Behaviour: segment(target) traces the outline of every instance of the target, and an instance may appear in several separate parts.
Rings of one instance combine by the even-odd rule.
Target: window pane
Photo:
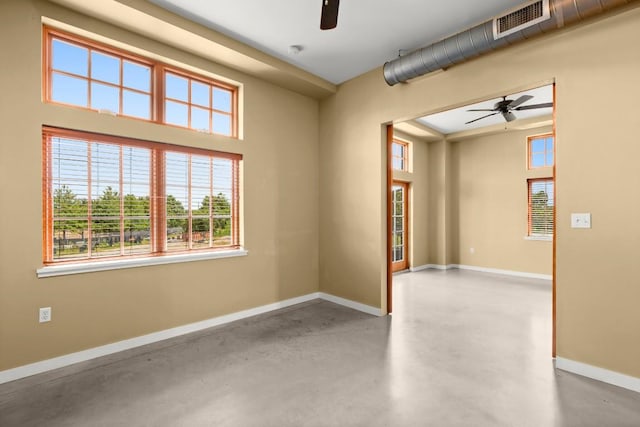
[[[120,165],[120,149],[117,145],[98,143],[91,143],[91,170],[92,198],[94,201],[94,214],[95,212],[95,204],[100,197],[106,197],[103,201],[110,203],[116,196],[118,206],[113,215],[119,215],[119,194],[118,196]]]
[[[541,167],[545,165],[545,157],[544,153],[536,153],[532,155],[531,167]]]
[[[151,154],[149,149],[133,147],[123,147],[122,159],[123,169],[123,191],[126,195],[130,195],[138,199],[138,203],[144,203],[144,215],[148,215],[149,211],[150,181],[151,180],[150,173],[151,166],[150,161]],[[125,211],[127,208],[127,200],[125,197]]]
[[[393,143],[392,146],[392,152],[393,156],[402,157],[402,146],[396,143]]]
[[[165,73],[165,93],[167,98],[171,98],[188,102],[188,79],[169,73]]]
[[[86,107],[88,102],[88,81],[84,79],[53,73],[52,78],[52,98],[54,101]]]
[[[150,97],[151,96],[125,90],[123,92],[123,114],[130,116],[146,119],[151,119],[151,101]]]
[[[230,113],[232,110],[232,99],[231,92],[227,90],[217,88],[213,87],[213,107],[214,109]]]
[[[149,253],[151,252],[150,231],[150,221],[147,219],[125,219],[124,224],[125,228],[124,233],[124,242],[125,254],[131,255],[132,254],[138,254]]]
[[[198,216],[193,218],[192,223],[192,248],[205,248],[210,246],[210,218],[207,216]]]
[[[185,250],[188,249],[188,219],[167,219],[167,251]]]
[[[77,258],[84,258],[87,256],[86,252],[86,240],[87,220],[73,220],[71,221],[54,221],[53,224],[54,235],[53,240],[53,256],[54,260],[61,260]]]
[[[546,157],[546,165],[549,166],[553,166],[554,162],[553,153],[551,152],[547,152]]]
[[[546,150],[549,151],[553,151],[554,139],[553,137],[549,137],[547,138],[546,139]]]
[[[231,135],[232,131],[231,120],[231,116],[215,113],[213,115],[213,132],[218,134],[225,135]]]
[[[394,170],[402,170],[402,160],[397,158],[393,158],[392,161],[392,165]]]
[[[91,241],[92,256],[97,257],[111,257],[120,255],[120,220],[115,218],[113,219],[101,219],[92,221],[92,243]]]
[[[191,81],[191,103],[209,108],[210,106],[210,86],[196,81]]]
[[[91,53],[91,77],[94,79],[119,85],[120,81],[120,59],[115,57],[96,52],[95,51]]]
[[[209,110],[202,109],[197,107],[191,107],[191,128],[197,130],[209,132],[210,131],[209,124]]]
[[[184,104],[177,103],[172,101],[165,101],[165,123],[188,127],[188,106]]]
[[[115,113],[119,113],[119,88],[98,83],[91,83],[91,108],[99,110],[108,110]]]
[[[123,86],[147,92],[150,92],[151,80],[151,72],[150,67],[131,62],[124,60],[123,63]]]
[[[77,195],[82,194],[86,195],[86,186],[88,170],[88,155],[86,142],[71,139],[59,138],[52,138],[52,148],[51,152],[52,158],[52,177],[55,183],[61,185],[68,185],[73,192]]]
[[[52,65],[54,69],[88,77],[88,49],[64,42],[60,40],[54,39],[52,42]]]
[[[543,152],[545,148],[545,140],[543,139],[535,139],[531,141],[531,148],[532,152]]]

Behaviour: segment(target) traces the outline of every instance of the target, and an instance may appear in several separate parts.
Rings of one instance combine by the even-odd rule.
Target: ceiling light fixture
[[[299,45],[290,45],[288,48],[288,53],[291,55],[296,55],[300,53],[303,49],[303,47]]]

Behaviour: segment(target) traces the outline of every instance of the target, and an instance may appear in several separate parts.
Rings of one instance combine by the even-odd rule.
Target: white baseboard
[[[0,384],[78,363],[138,347],[206,329],[290,306],[320,298],[320,293],[316,292],[306,295],[226,315],[149,334],[97,347],[61,356],[6,370],[0,372]]]
[[[362,312],[376,316],[384,316],[380,308],[375,307],[367,305],[333,295],[321,292],[319,294],[319,298],[328,301],[354,309]]]
[[[465,265],[458,265],[456,264],[451,267],[463,270],[468,270],[488,273],[511,276],[518,277],[537,279],[548,280],[552,280],[552,275],[548,275],[544,274],[523,272],[518,271],[506,270],[473,266]]]
[[[547,280],[552,280],[552,275],[549,275],[508,270],[465,265],[453,264],[444,265],[434,264],[428,264],[410,268],[411,273],[428,269],[447,270],[453,269],[468,270],[488,273],[519,277]]]
[[[6,370],[0,372],[0,384],[1,384],[86,361],[172,338],[251,317],[305,302],[320,299],[328,301],[370,314],[377,316],[383,315],[381,309],[356,302],[321,292],[316,292],[310,294],[229,314],[141,336],[97,347],[53,358]]]
[[[555,361],[556,368],[569,372],[610,384],[637,392],[640,392],[640,378],[630,376],[613,371],[605,369],[559,357],[557,357]]]
[[[451,269],[456,267],[453,265],[447,265],[431,264],[428,264],[419,266],[413,267],[411,267],[410,270],[412,272],[420,271],[428,269],[447,270]]]

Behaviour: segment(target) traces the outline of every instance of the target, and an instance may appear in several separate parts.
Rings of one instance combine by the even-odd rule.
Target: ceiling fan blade
[[[470,121],[465,123],[465,124],[469,124],[485,118],[498,114],[498,112],[494,112],[494,113],[486,115]]]
[[[470,109],[465,111],[472,112],[490,112],[497,111],[494,109]]]
[[[517,99],[511,102],[507,105],[510,108],[514,108],[533,98],[533,96],[529,95],[522,95]]]
[[[542,108],[548,108],[553,107],[553,103],[552,102],[550,103],[545,103],[529,105],[525,106],[521,106],[514,109],[519,111],[522,110],[526,110]]]
[[[321,22],[320,25],[321,30],[326,30],[335,28],[337,25],[339,4],[339,0],[322,0]]]
[[[510,122],[516,120],[517,117],[512,113],[510,112],[503,112],[502,114],[504,118],[507,122]]]

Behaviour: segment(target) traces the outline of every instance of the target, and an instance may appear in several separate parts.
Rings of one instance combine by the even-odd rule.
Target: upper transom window
[[[554,165],[554,136],[550,133],[545,135],[534,136],[528,138],[528,163],[529,169],[544,167],[550,167]]]
[[[166,123],[190,128],[195,130],[231,136],[233,132],[233,114],[234,94],[233,90],[180,73],[165,71],[164,75],[165,89],[165,97],[164,110]]]
[[[408,143],[403,141],[397,140],[393,140],[392,145],[392,166],[393,170],[402,171],[408,171]]]
[[[45,27],[47,36],[46,55],[45,99],[49,102],[57,103],[172,125],[184,127],[208,133],[237,137],[238,131],[237,103],[238,87],[182,70],[168,67],[161,63],[118,49]]]

